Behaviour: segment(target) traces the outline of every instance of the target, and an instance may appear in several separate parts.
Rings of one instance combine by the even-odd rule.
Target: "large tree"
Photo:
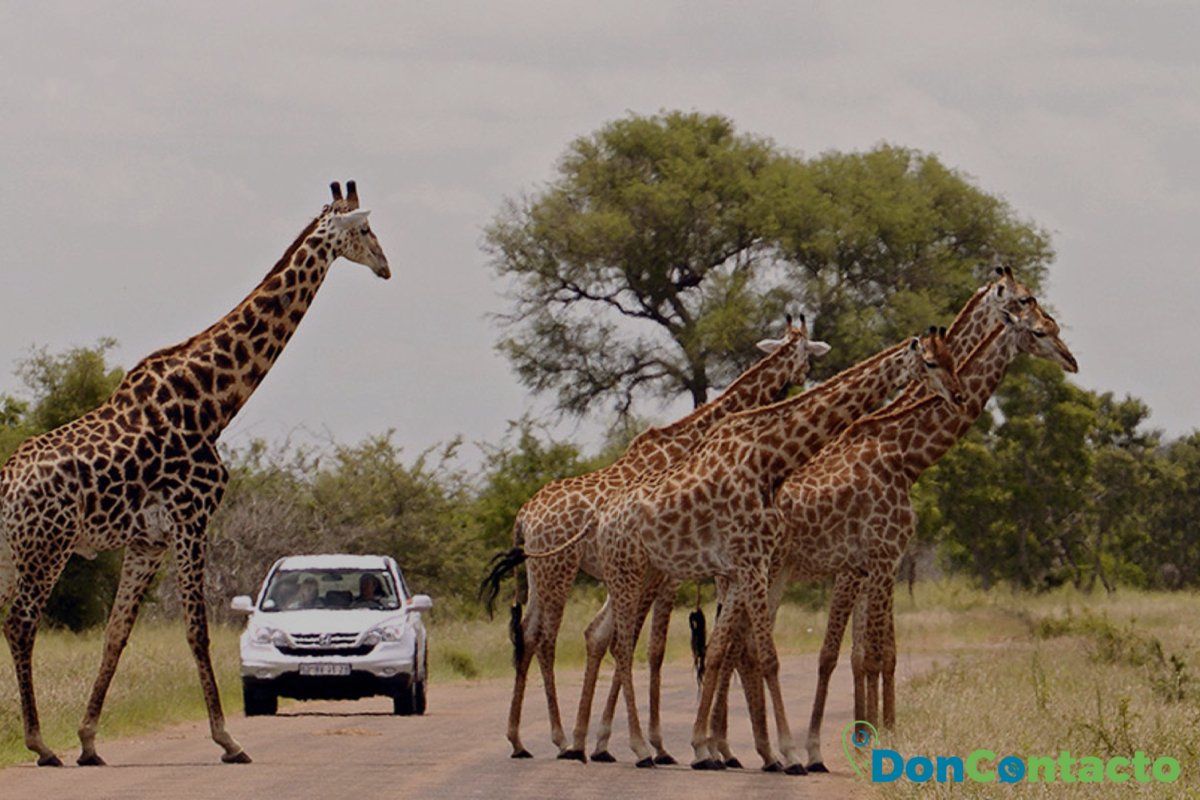
[[[536,391],[557,389],[560,409],[583,414],[601,397],[615,401],[619,410],[627,413],[638,390],[669,398],[684,392],[698,405],[706,401],[710,384],[742,366],[768,320],[782,322],[782,295],[775,303],[759,281],[759,261],[767,255],[765,201],[775,182],[768,180],[773,164],[783,158],[768,141],[736,133],[733,124],[723,117],[673,112],[647,118],[630,115],[571,143],[558,165],[558,179],[533,196],[509,201],[486,232],[486,244],[499,274],[512,279],[513,311],[501,319],[511,331],[499,344],[525,383]]]
[[[731,121],[721,116],[665,112],[651,117],[627,116],[571,143],[558,165],[557,178],[530,196],[508,202],[486,231],[485,244],[497,273],[507,281],[512,310],[499,318],[507,330],[499,345],[524,383],[536,392],[556,391],[558,408],[573,415],[595,410],[598,399],[610,401],[625,415],[639,394],[668,399],[685,394],[696,405],[707,401],[709,388],[726,384],[757,357],[753,344],[782,320],[783,310],[807,311],[815,334],[835,346],[816,374],[828,375],[890,343],[933,324],[947,322],[998,261],[1011,266],[1036,289],[1052,256],[1046,234],[1019,219],[1008,205],[930,155],[885,145],[861,154],[827,153],[806,161],[764,138],[737,133]]]

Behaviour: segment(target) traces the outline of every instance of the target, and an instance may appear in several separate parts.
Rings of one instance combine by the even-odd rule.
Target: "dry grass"
[[[1016,784],[916,784],[905,780],[874,786],[886,797],[1043,797],[1071,792],[1090,797],[1141,790],[1146,797],[1200,796],[1200,741],[1194,723],[1200,708],[1200,647],[1196,635],[1200,595],[1122,592],[1088,596],[1065,590],[1037,596],[981,592],[952,581],[919,585],[914,598],[902,590],[895,599],[900,652],[943,655],[945,666],[899,689],[898,730],[885,736],[884,745],[905,755],[963,756],[980,747],[1015,756],[1056,756],[1064,748],[1076,756],[1168,755],[1179,760],[1183,775],[1176,784]],[[101,740],[205,717],[194,666],[180,626],[143,622],[136,627],[110,692],[101,725]],[[39,704],[47,741],[62,755],[72,756],[78,745],[75,733],[100,656],[101,631],[78,635],[48,630],[40,635],[34,655]],[[493,620],[440,620],[435,610],[430,619],[432,683],[511,676],[506,609]],[[22,742],[19,707],[7,649],[0,646],[0,766],[31,759]],[[558,648],[559,669],[579,669],[584,662],[581,632],[603,601],[600,589],[582,589],[568,607]],[[811,653],[820,648],[825,612],[791,605],[780,610],[776,635],[782,653]],[[214,626],[212,652],[228,713],[241,711],[236,630]],[[667,657],[679,663],[690,658],[685,615],[676,612]]]
[[[1088,596],[1066,590],[1039,596],[970,592],[957,587],[960,598],[936,597],[945,587],[929,586],[906,610],[904,597],[897,600],[899,647],[955,654],[950,664],[899,689],[898,730],[883,736],[881,745],[908,757],[966,756],[982,747],[1003,756],[1056,758],[1065,750],[1075,758],[1133,758],[1141,750],[1151,759],[1166,756],[1178,760],[1181,773],[1177,782],[1068,784],[1059,779],[1054,783],[917,783],[904,779],[877,785],[885,798],[934,797],[985,797],[1124,796],[1133,792],[1154,798],[1200,796],[1200,744],[1195,721],[1200,708],[1200,683],[1195,679],[1200,657],[1196,634],[1200,597],[1194,593],[1158,594],[1126,591]]]

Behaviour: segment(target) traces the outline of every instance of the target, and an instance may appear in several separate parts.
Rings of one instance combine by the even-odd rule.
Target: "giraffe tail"
[[[490,617],[494,614],[494,604],[500,590],[500,584],[509,574],[513,574],[520,565],[527,559],[523,547],[516,546],[505,552],[500,553],[493,557],[489,563],[491,570],[481,583],[478,598],[484,601]]]
[[[691,647],[693,655],[694,668],[696,672],[697,683],[702,684],[705,671],[706,647],[706,616],[699,605],[689,614],[689,625],[691,632]]]

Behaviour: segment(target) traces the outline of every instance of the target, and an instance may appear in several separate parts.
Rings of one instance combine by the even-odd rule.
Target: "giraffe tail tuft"
[[[691,630],[691,645],[697,682],[702,685],[705,669],[706,647],[706,619],[703,611],[698,607],[689,614],[689,626]]]
[[[484,601],[490,617],[494,615],[494,604],[500,589],[500,584],[509,574],[514,572],[526,559],[524,548],[517,546],[505,552],[500,553],[493,557],[489,563],[491,570],[481,583],[478,598]]]
[[[522,623],[522,616],[523,610],[520,602],[514,602],[510,611],[509,633],[513,646],[513,663],[515,668],[519,670],[524,659],[525,645]]]

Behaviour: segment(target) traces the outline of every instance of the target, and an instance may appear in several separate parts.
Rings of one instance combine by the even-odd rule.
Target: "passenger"
[[[377,576],[365,572],[360,578],[360,593],[353,605],[360,608],[382,608],[383,587]]]
[[[315,608],[319,587],[317,580],[313,577],[308,577],[300,585],[299,590],[296,596],[288,602],[285,608],[289,610]]]

